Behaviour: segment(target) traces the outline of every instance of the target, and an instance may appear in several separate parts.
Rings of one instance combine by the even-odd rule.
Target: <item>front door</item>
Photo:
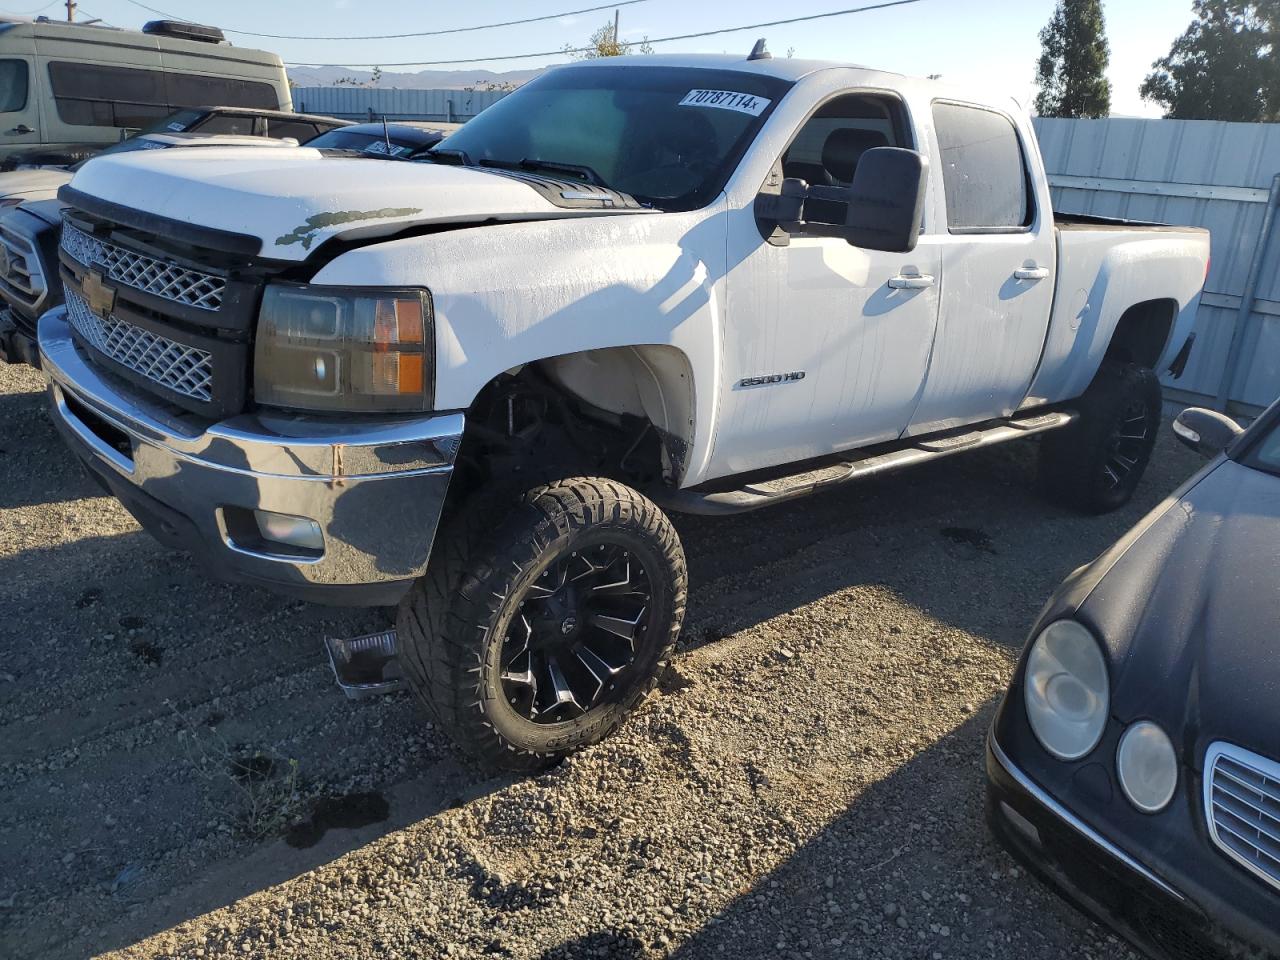
[[[805,459],[898,437],[909,423],[925,377],[938,314],[941,269],[940,246],[925,235],[912,253],[898,254],[860,249],[842,239],[793,233],[784,245],[761,238],[750,207],[729,214],[729,265],[720,405],[710,476],[722,476]],[[899,103],[883,95],[848,94],[829,101],[804,123],[780,160],[779,174],[847,186],[862,153],[876,146],[911,145]],[[843,222],[843,209],[818,213],[828,222]]]
[[[1002,417],[1015,412],[1027,394],[1044,347],[1052,304],[1057,251],[1051,215],[1041,214],[1017,129],[1005,114],[971,105],[937,102],[932,109],[946,202],[948,238],[944,245],[942,273],[946,287],[927,382],[909,432],[916,435]]]
[[[0,155],[25,146],[34,146],[42,144],[38,88],[33,68],[34,58],[26,56],[0,56]]]

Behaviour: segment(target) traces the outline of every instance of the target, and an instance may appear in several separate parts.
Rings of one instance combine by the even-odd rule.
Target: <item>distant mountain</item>
[[[487,70],[424,70],[412,73],[384,71],[376,87],[383,89],[461,89],[467,87],[484,88],[487,83],[521,85],[543,72],[542,68],[499,72]],[[341,79],[353,79],[360,84],[369,83],[373,72],[333,66],[319,67],[288,67],[288,76],[298,86],[334,86]]]

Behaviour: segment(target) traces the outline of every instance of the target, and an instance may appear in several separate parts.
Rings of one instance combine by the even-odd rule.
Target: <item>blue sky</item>
[[[659,45],[660,52],[746,52],[759,32],[778,56],[793,48],[798,57],[844,60],[911,74],[942,74],[946,80],[992,84],[1029,100],[1038,45],[1037,34],[1052,12],[1054,0],[920,0],[912,5],[808,23]],[[349,36],[440,29],[546,14],[598,5],[599,0],[473,0],[463,4],[433,4],[386,0],[142,0],[148,5],[185,19],[272,34]],[[568,43],[580,45],[595,27],[611,19],[611,12],[604,11],[546,22],[444,37],[397,40],[271,40],[228,34],[234,43],[274,50],[286,60],[343,63],[450,59],[558,49]],[[1191,20],[1191,0],[1111,0],[1104,5],[1112,54],[1113,112],[1126,115],[1159,116],[1159,109],[1141,101],[1136,90],[1152,61],[1163,55]],[[648,0],[621,8],[622,39],[654,38],[847,8],[870,0],[805,0],[780,5],[774,0],[738,0],[731,4],[692,3],[687,0]],[[121,27],[136,27],[155,16],[129,0],[82,0],[82,12]],[[547,57],[485,64],[496,71],[546,65],[563,58]],[[40,0],[16,1],[15,11],[29,14]],[[42,12],[52,17],[66,12],[56,1]]]

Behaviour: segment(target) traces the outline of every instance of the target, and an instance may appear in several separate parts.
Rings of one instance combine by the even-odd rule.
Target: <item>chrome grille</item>
[[[0,277],[0,281],[9,291],[20,299],[28,306],[35,307],[45,296],[46,286],[38,255],[30,240],[0,221]]]
[[[61,248],[72,258],[87,267],[98,265],[112,281],[176,302],[209,310],[220,309],[226,284],[223,278],[187,268],[134,251],[91,235],[64,221],[61,237]]]
[[[69,288],[66,292],[66,305],[69,322],[91,345],[109,358],[148,379],[183,395],[205,402],[211,401],[213,376],[212,355],[206,351],[179,343],[122,320],[113,315],[104,319],[93,312],[81,296]]]
[[[1207,751],[1205,765],[1205,806],[1211,838],[1224,852],[1272,886],[1280,888],[1280,764],[1231,744],[1216,743]]]

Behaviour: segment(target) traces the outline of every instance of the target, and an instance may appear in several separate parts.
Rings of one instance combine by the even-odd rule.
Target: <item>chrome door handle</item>
[[[933,286],[936,279],[930,275],[917,275],[899,275],[889,279],[888,286],[894,289],[922,289]]]
[[[1015,270],[1013,276],[1019,280],[1039,280],[1048,278],[1050,274],[1049,268],[1041,267],[1036,267],[1032,268],[1020,268]]]

